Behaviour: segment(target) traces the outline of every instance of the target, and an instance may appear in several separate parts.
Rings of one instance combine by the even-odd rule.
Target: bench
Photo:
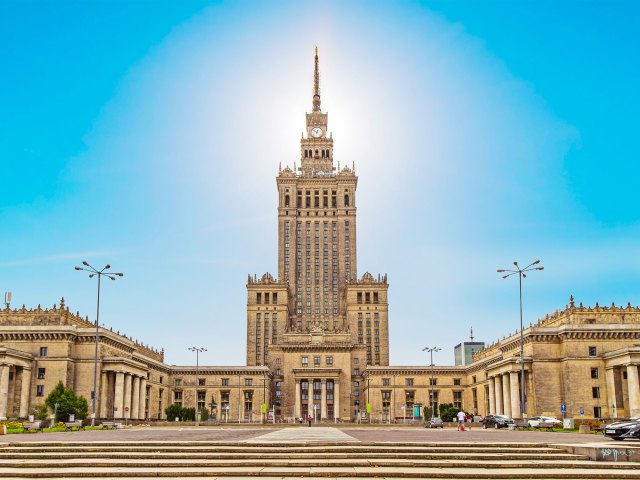
[[[30,431],[34,431],[42,429],[41,424],[42,422],[39,420],[36,421],[32,422],[27,422],[23,423],[23,426],[25,430]]]
[[[122,424],[119,424],[113,421],[103,421],[105,422],[101,422],[100,426],[104,428],[120,428],[120,425]]]
[[[66,428],[69,429],[76,427],[77,428],[84,428],[83,426],[83,422],[80,420],[72,422],[66,422],[64,423]]]

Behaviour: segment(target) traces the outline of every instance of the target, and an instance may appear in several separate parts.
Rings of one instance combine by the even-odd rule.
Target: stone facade
[[[521,369],[524,363],[525,413],[559,415],[563,403],[568,417],[619,417],[640,416],[640,307],[584,307],[571,300],[566,308],[473,354],[473,362],[459,366],[389,366],[388,305],[387,275],[356,274],[356,168],[334,166],[333,137],[328,131],[328,114],[321,111],[318,60],[316,51],[312,111],[306,115],[306,133],[301,138],[300,165],[281,169],[276,179],[278,191],[278,280],[269,274],[248,276],[246,366],[172,366],[164,363],[164,353],[105,328],[98,328],[98,362],[94,363],[96,326],[62,304],[49,309],[0,309],[0,418],[25,418],[30,407],[43,401],[59,380],[90,400],[97,365],[96,415],[101,419],[164,419],[166,406],[172,403],[208,410],[220,422],[255,421],[263,420],[261,405],[274,409],[277,420],[290,421],[312,414],[319,421],[352,421],[370,404],[370,417],[377,421],[406,421],[414,417],[414,406],[448,403],[477,414],[500,413],[520,418]]]
[[[96,414],[101,419],[133,420],[164,419],[166,406],[172,403],[180,403],[186,407],[208,408],[216,417],[230,422],[261,419],[261,404],[271,397],[272,374],[264,367],[200,367],[196,381],[196,367],[172,367],[164,363],[164,352],[153,349],[116,332],[101,327],[98,331],[98,348]],[[59,307],[54,305],[52,309],[0,309],[0,419],[26,417],[30,408],[43,401],[59,381],[88,399],[92,412],[91,395],[93,388],[96,326],[79,315],[70,312],[63,299]],[[196,406],[196,394],[200,400]]]

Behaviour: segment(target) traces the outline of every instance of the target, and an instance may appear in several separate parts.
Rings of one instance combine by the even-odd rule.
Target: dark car
[[[488,415],[482,420],[483,428],[494,428],[496,429],[509,427],[511,425],[515,425],[514,420],[509,417],[501,415]]]
[[[616,422],[605,426],[604,435],[615,440],[623,440],[629,438],[633,438],[640,439],[640,417],[638,418]]]
[[[426,421],[425,428],[443,428],[443,422],[441,418],[437,417],[434,417]]]

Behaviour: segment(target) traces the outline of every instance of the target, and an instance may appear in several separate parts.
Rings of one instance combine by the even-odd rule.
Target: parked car
[[[512,418],[502,415],[488,415],[482,420],[483,428],[493,428],[497,429],[502,428],[506,428],[511,425],[515,426],[515,422]]]
[[[613,439],[620,441],[629,438],[633,438],[640,439],[640,417],[628,420],[616,422],[605,426],[604,435]]]
[[[527,423],[528,427],[538,427],[540,423],[550,424],[554,424],[560,426],[562,423],[562,421],[554,417],[542,416],[534,416],[529,419]]]
[[[426,421],[425,428],[443,428],[443,422],[441,418],[439,417],[434,417]]]

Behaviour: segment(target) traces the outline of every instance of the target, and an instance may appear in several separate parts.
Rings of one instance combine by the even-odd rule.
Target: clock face
[[[317,127],[316,127],[311,130],[311,135],[316,138],[321,136],[322,134],[323,133],[321,128]]]

